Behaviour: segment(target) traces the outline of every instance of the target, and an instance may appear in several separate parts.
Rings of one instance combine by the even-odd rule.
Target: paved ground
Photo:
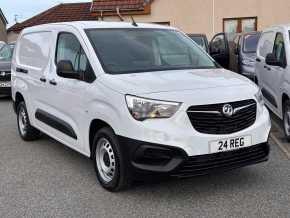
[[[253,217],[290,217],[290,162],[278,146],[271,142],[272,151],[270,161],[265,163],[222,174],[195,178],[187,180],[177,180],[155,184],[147,184],[136,186],[125,192],[114,194],[105,191],[96,183],[95,174],[90,160],[49,138],[45,137],[38,141],[31,143],[24,142],[18,137],[15,118],[9,99],[0,99],[0,218],[33,217],[37,218],[42,217],[122,217],[126,218],[133,217]]]

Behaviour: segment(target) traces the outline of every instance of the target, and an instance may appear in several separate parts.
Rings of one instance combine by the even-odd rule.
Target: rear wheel
[[[26,141],[30,141],[38,139],[40,136],[40,131],[30,125],[30,122],[26,107],[26,106],[24,102],[20,102],[18,105],[17,110],[17,116],[18,130],[20,135],[22,139]]]
[[[288,142],[289,140],[290,142],[290,100],[286,100],[283,106],[283,124],[285,136]]]
[[[102,186],[106,189],[110,191],[114,191],[114,192],[122,190],[128,187],[131,182],[128,170],[126,167],[127,166],[125,158],[122,154],[120,146],[116,136],[112,129],[108,127],[105,127],[98,131],[95,136],[93,141],[94,155],[94,165],[98,180]]]

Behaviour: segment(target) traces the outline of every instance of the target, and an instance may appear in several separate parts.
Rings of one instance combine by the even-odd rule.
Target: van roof
[[[41,29],[51,28],[55,28],[63,26],[70,26],[74,27],[78,29],[84,29],[103,28],[148,28],[169,29],[175,29],[175,28],[168,26],[155,24],[143,23],[138,23],[137,21],[138,26],[137,27],[133,26],[131,22],[121,22],[101,21],[76,21],[72,22],[67,22],[53,23],[40,25],[26,28],[24,31],[27,32],[33,31]]]
[[[265,28],[265,30],[263,32],[279,28],[279,29],[283,29],[287,31],[288,30],[290,29],[290,24],[281,24],[279,25],[274,25],[267,28]]]

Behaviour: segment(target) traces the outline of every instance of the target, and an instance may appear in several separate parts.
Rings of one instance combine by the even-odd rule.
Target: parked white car
[[[102,186],[111,191],[116,191],[126,187],[136,179],[160,176],[188,177],[237,168],[266,161],[269,154],[268,138],[270,129],[269,113],[265,107],[261,93],[256,85],[244,77],[220,68],[206,53],[189,38],[175,28],[149,24],[134,25],[129,23],[99,22],[94,21],[50,24],[28,28],[21,33],[16,46],[12,66],[12,92],[15,110],[17,114],[19,134],[25,140],[33,140],[38,138],[41,131],[77,151],[93,159],[98,179]]]
[[[290,75],[290,69],[289,65],[290,61],[290,50],[289,37],[290,25],[280,25],[271,27],[264,30],[258,44],[257,52],[256,67],[256,71],[258,78],[258,83],[262,91],[266,104],[279,118],[283,119],[285,136],[290,141]]]

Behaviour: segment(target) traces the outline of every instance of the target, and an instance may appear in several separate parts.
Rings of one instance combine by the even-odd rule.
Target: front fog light
[[[143,121],[147,119],[168,118],[172,117],[177,111],[182,103],[174,102],[170,102],[155,100],[142,98],[134,96],[128,95],[126,95],[126,100],[128,108],[133,118],[139,121]]]

